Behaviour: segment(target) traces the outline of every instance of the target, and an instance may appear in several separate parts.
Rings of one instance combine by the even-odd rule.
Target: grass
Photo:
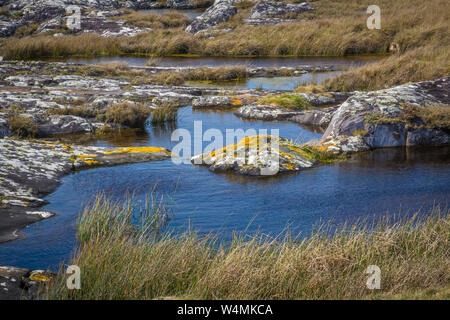
[[[32,138],[36,136],[38,129],[37,131],[37,126],[35,122],[32,118],[24,116],[19,115],[15,115],[8,118],[8,125],[10,132],[16,136],[26,138]]]
[[[154,124],[164,124],[168,122],[173,122],[177,121],[178,117],[178,110],[176,107],[169,104],[165,104],[158,106],[151,114],[151,123]]]
[[[184,299],[375,299],[422,298],[427,297],[448,299],[450,280],[450,262],[449,258],[450,221],[448,209],[442,210],[435,209],[426,217],[415,216],[395,222],[385,218],[373,224],[359,224],[344,227],[335,232],[326,225],[302,240],[289,237],[271,238],[260,235],[250,236],[236,235],[230,243],[222,243],[214,235],[200,236],[192,232],[175,235],[164,230],[170,217],[170,211],[164,198],[153,197],[143,205],[131,200],[121,204],[100,196],[81,213],[78,223],[79,248],[70,263],[80,266],[82,290],[66,290],[64,273],[60,273],[57,279],[51,283],[43,297],[53,299],[153,299],[157,298]],[[381,270],[381,290],[368,290],[365,285],[368,277],[364,272],[369,265],[377,265]]]
[[[132,84],[142,84],[146,83],[164,85],[182,85],[186,81],[224,81],[239,80],[248,78],[247,68],[243,66],[222,66],[213,68],[207,67],[201,67],[184,71],[165,71],[159,72],[150,76],[145,76],[137,77],[132,80]]]
[[[381,55],[392,54],[373,64],[348,71],[334,79],[325,83],[325,89],[335,91],[372,90],[412,81],[421,81],[446,76],[450,73],[448,42],[449,44],[450,4],[445,0],[431,0],[425,2],[421,0],[380,0],[377,4],[381,9],[381,30],[368,30],[366,26],[367,15],[366,8],[373,3],[369,0],[320,0],[313,3],[315,11],[302,14],[300,17],[306,22],[282,24],[271,26],[251,26],[243,24],[242,20],[247,17],[250,7],[247,1],[239,5],[239,12],[229,21],[218,26],[218,28],[234,28],[233,32],[218,33],[213,37],[198,36],[186,33],[183,26],[160,28],[132,37],[106,38],[93,34],[60,37],[38,36],[13,37],[3,41],[0,53],[7,59],[25,59],[45,57],[65,57],[73,55],[95,56],[102,55],[134,54],[163,56],[185,54],[194,54],[204,56],[271,56],[275,55],[308,56]],[[143,17],[141,13],[127,13],[130,21],[141,21]],[[397,48],[391,53],[390,47]]]
[[[295,110],[307,110],[312,108],[310,104],[303,96],[296,94],[285,93],[277,95],[268,95],[263,97],[258,100],[258,104],[265,105],[270,105],[272,106]]]
[[[127,102],[122,103],[114,104],[108,107],[105,114],[105,121],[108,122],[126,126],[132,128],[141,128],[145,127],[146,121],[151,113],[151,109],[143,104]]]
[[[178,12],[174,10],[160,14],[139,12],[131,10],[125,10],[126,14],[119,16],[111,18],[117,20],[123,20],[132,25],[141,28],[162,29],[182,27],[186,27],[191,21],[186,15]]]
[[[408,128],[419,129],[435,129],[450,130],[450,106],[446,105],[438,106],[430,106],[420,107],[412,105],[402,105],[403,113],[398,117],[394,118],[390,118],[377,113],[369,114],[365,116],[365,121],[370,124],[375,125],[379,123],[386,124],[403,122]]]
[[[417,127],[421,127],[437,129],[443,129],[450,130],[450,106],[437,106],[419,107],[410,105],[403,106],[404,113],[403,118],[411,125]]]

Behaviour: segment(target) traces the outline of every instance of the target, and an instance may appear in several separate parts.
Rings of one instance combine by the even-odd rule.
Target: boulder
[[[290,4],[281,2],[262,0],[257,3],[252,9],[247,19],[244,20],[244,23],[255,25],[274,24],[299,21],[298,20],[289,18],[289,15],[294,14],[298,14],[309,11],[313,10],[311,3],[305,2],[298,4]]]
[[[284,172],[293,172],[312,167],[318,163],[314,157],[302,149],[302,147],[293,143],[286,139],[274,136],[257,135],[243,138],[237,143],[209,153],[197,155],[191,158],[191,162],[198,165],[207,165],[211,171],[216,172],[232,171],[240,174],[257,176],[262,175],[273,175]]]
[[[207,9],[204,13],[196,18],[186,29],[186,31],[194,34],[202,31],[207,30],[219,24],[227,21],[237,13],[237,8],[234,4],[234,0],[216,0],[212,6]]]
[[[409,106],[424,108],[436,106],[448,106],[450,102],[450,77],[440,79],[416,83],[407,84],[387,89],[369,92],[360,92],[347,99],[335,112],[332,119],[323,136],[323,140],[330,138],[334,139],[356,135],[362,135],[370,148],[390,147],[422,144],[447,144],[450,139],[448,129],[424,127],[423,122],[411,123],[405,115],[405,108]]]

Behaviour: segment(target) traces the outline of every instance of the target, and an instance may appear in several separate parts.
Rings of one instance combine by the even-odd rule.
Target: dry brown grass
[[[450,130],[450,105],[442,106],[437,106],[419,107],[411,105],[403,105],[404,114],[403,118],[411,125],[418,127],[422,126],[426,128],[443,129]]]
[[[323,85],[327,91],[351,91],[358,90],[362,91],[382,89],[402,84],[406,82],[415,82],[434,79],[450,75],[450,50],[442,46],[425,46],[410,50],[403,54],[396,54],[370,65],[350,70],[335,78],[324,81]]]
[[[237,236],[229,243],[221,243],[212,235],[201,237],[191,233],[179,235],[165,234],[162,230],[167,222],[168,212],[162,201],[154,201],[150,209],[134,209],[132,204],[121,205],[100,197],[81,214],[78,226],[79,250],[70,264],[79,265],[82,273],[82,290],[70,290],[66,288],[64,271],[52,284],[46,297],[53,299],[151,299],[168,297],[190,299],[362,299],[397,298],[419,292],[437,292],[450,286],[450,264],[449,255],[450,223],[448,210],[440,211],[435,209],[430,216],[423,218],[414,217],[395,222],[385,218],[372,225],[360,225],[348,226],[334,233],[326,225],[303,240],[295,240],[288,236],[278,239],[261,236]],[[381,270],[381,290],[367,290],[366,285],[368,275],[364,272],[369,265],[377,265]]]
[[[18,115],[7,118],[9,119],[8,120],[8,125],[10,132],[16,136],[26,138],[32,138],[36,136],[37,132],[37,126],[35,122],[32,118],[24,116]]]
[[[150,13],[146,13],[129,10],[126,11],[128,12],[124,15],[113,17],[113,19],[118,20],[123,20],[132,25],[142,28],[161,29],[182,27],[186,27],[191,21],[186,15],[176,11],[171,11],[164,13],[160,14]]]
[[[145,126],[147,118],[150,116],[152,110],[148,107],[142,104],[137,103],[133,103],[123,102],[125,103],[120,103],[109,106],[105,114],[105,121],[108,122],[126,126],[132,128],[142,128]]]

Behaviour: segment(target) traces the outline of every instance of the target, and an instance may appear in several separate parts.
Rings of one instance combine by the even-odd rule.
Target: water
[[[240,89],[254,89],[291,91],[301,85],[316,84],[320,84],[325,80],[338,76],[342,72],[338,71],[330,71],[332,72],[307,73],[300,76],[280,77],[258,77],[252,78],[242,81],[214,82],[216,81],[205,82],[197,81],[189,81],[185,82],[185,85],[198,87],[211,88],[220,87]]]
[[[171,227],[177,230],[184,230],[189,223],[201,233],[220,232],[222,239],[229,239],[232,230],[244,231],[254,217],[248,229],[248,234],[258,231],[276,236],[288,226],[295,233],[308,234],[314,224],[330,220],[339,226],[346,221],[353,222],[362,218],[382,216],[388,213],[405,215],[420,210],[426,212],[437,203],[445,206],[450,199],[450,174],[449,147],[443,148],[409,149],[385,149],[354,156],[347,161],[326,165],[292,174],[286,174],[274,177],[247,177],[230,173],[216,174],[203,167],[188,164],[177,166],[171,160],[88,170],[66,176],[57,190],[46,198],[50,203],[43,209],[57,212],[58,216],[30,226],[24,230],[26,239],[0,245],[0,265],[12,265],[31,268],[51,268],[55,270],[61,261],[69,258],[76,243],[74,223],[78,214],[85,204],[99,191],[119,199],[128,192],[134,192],[139,199],[143,199],[156,183],[158,192],[172,195],[174,215]],[[93,145],[136,146],[161,146],[173,148],[175,142],[170,141],[171,131],[176,128],[186,128],[192,132],[194,119],[203,121],[203,129],[216,128],[223,132],[228,128],[279,129],[281,136],[302,142],[320,138],[321,134],[312,132],[292,123],[282,122],[242,121],[229,112],[195,111],[187,107],[180,110],[179,120],[172,128],[149,127],[144,135],[129,136],[127,140],[89,141]]]

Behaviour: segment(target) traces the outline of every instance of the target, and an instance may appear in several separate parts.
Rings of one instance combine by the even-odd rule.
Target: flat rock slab
[[[28,224],[52,217],[53,213],[37,209],[47,203],[41,197],[53,191],[59,183],[59,177],[72,171],[101,166],[110,166],[168,159],[172,155],[169,150],[157,147],[102,148],[98,147],[71,146],[60,143],[41,141],[27,141],[4,138],[0,140],[0,177],[1,181],[0,188],[0,241],[7,241],[16,239],[20,237],[19,230]]]

